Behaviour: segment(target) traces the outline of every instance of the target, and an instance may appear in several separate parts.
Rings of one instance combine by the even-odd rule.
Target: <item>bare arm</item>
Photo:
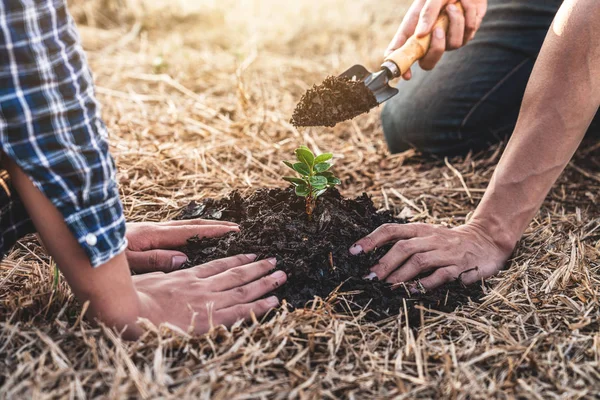
[[[100,318],[109,325],[122,327],[126,325],[132,326],[140,314],[138,296],[133,284],[125,254],[120,254],[100,267],[92,268],[87,256],[66,225],[61,214],[53,205],[31,182],[25,173],[12,161],[6,159],[5,163],[15,187],[19,193],[32,220],[48,252],[52,255],[75,295],[81,302],[90,301],[89,312],[91,316]]]
[[[527,226],[541,205],[548,192],[575,152],[600,105],[600,3],[596,0],[567,0],[562,5],[547,36],[527,87],[517,125],[486,192],[471,221],[465,225],[452,229],[424,224],[386,225],[356,243],[350,250],[353,254],[371,250],[387,242],[397,242],[372,270],[375,276],[393,283],[410,281],[423,272],[434,272],[420,281],[425,289],[432,288],[459,277],[467,284],[495,274],[502,268]]]
[[[505,247],[512,249],[541,205],[548,192],[575,152],[600,105],[600,47],[598,37],[600,33],[600,3],[595,0],[568,0],[562,5],[548,34],[526,90],[519,119],[513,135],[501,159],[482,201],[476,211],[473,221],[481,225]]]

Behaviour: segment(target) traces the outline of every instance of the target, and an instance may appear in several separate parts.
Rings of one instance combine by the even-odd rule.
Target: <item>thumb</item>
[[[180,269],[188,259],[184,253],[178,251],[168,250],[150,250],[146,251],[127,251],[126,255],[131,271],[138,274],[161,271],[166,273]]]

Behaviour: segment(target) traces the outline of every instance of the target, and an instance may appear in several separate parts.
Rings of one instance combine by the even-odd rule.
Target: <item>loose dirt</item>
[[[345,78],[328,76],[321,85],[315,85],[304,94],[294,111],[291,122],[295,127],[322,126],[334,127],[339,122],[351,119],[370,110],[378,105],[377,101],[372,91],[367,88],[362,81],[355,81]]]
[[[312,221],[308,222],[304,207],[304,199],[298,198],[291,189],[262,189],[244,199],[238,192],[233,192],[226,198],[219,200],[209,199],[201,203],[192,202],[181,212],[180,219],[200,218],[221,219],[238,223],[242,232],[215,239],[191,239],[184,251],[190,259],[189,266],[232,255],[250,253],[256,254],[261,258],[276,257],[278,261],[277,268],[288,273],[288,281],[274,293],[281,299],[286,299],[293,307],[302,307],[316,296],[326,299],[332,293],[347,293],[344,300],[339,296],[335,302],[341,312],[366,307],[371,310],[370,317],[376,319],[398,314],[406,302],[410,320],[418,321],[421,312],[413,307],[418,304],[445,311],[452,311],[470,297],[476,299],[481,296],[481,288],[477,285],[465,287],[457,281],[441,289],[423,294],[411,295],[402,287],[393,290],[389,284],[378,281],[367,281],[362,278],[377,261],[389,249],[389,245],[369,254],[353,256],[347,251],[353,243],[382,224],[392,222],[403,223],[387,211],[377,212],[370,198],[365,194],[353,200],[343,198],[337,190],[331,190],[320,199]]]

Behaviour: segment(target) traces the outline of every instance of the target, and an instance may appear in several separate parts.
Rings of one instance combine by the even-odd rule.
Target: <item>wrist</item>
[[[517,232],[509,226],[493,216],[488,216],[484,217],[475,215],[466,225],[477,231],[482,236],[502,251],[508,254],[512,252],[515,248],[522,235],[522,232]]]

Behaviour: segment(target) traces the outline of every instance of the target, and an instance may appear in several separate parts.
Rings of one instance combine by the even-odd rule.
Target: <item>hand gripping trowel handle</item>
[[[433,32],[440,26],[446,32],[448,31],[449,19],[447,12],[444,8],[430,33],[424,37],[418,38],[414,35],[409,38],[403,46],[397,49],[387,57],[386,57],[382,66],[389,70],[393,77],[397,78],[407,72],[413,64],[425,56],[430,46]],[[454,3],[461,12],[465,12],[460,2]]]

